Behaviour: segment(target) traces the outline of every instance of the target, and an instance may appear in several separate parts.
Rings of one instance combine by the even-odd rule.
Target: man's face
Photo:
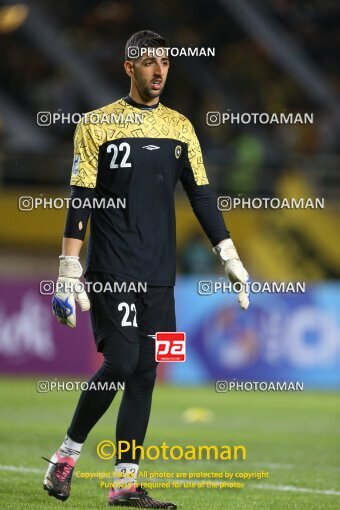
[[[169,68],[169,59],[164,48],[146,48],[146,53],[137,60],[133,62],[131,72],[131,77],[142,99],[146,101],[160,96],[164,88]]]

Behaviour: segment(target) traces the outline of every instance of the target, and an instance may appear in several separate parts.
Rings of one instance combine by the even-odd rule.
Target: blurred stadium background
[[[303,380],[306,388],[327,391],[340,389],[340,242],[340,195],[339,6],[337,0],[220,0],[206,1],[150,0],[147,4],[137,1],[47,0],[31,2],[0,1],[1,84],[0,89],[0,188],[2,211],[0,218],[0,285],[1,289],[0,372],[4,375],[41,377],[88,376],[100,362],[93,348],[89,314],[79,314],[75,332],[58,325],[50,313],[50,296],[39,295],[39,281],[56,279],[66,209],[18,211],[19,196],[67,197],[73,152],[72,139],[75,125],[59,123],[40,128],[36,121],[38,111],[69,113],[89,111],[127,95],[130,83],[122,68],[125,41],[134,32],[146,27],[162,34],[171,46],[216,47],[216,58],[174,58],[162,102],[186,115],[192,122],[200,139],[211,186],[221,195],[253,197],[324,197],[324,210],[233,210],[225,214],[226,222],[246,268],[254,281],[306,281],[306,294],[254,295],[247,314],[239,309],[234,295],[199,296],[196,282],[209,278],[218,279],[223,273],[203,235],[180,185],[177,191],[178,281],[176,289],[178,330],[187,331],[187,362],[160,367],[160,382],[192,386],[210,383],[219,379],[256,380]],[[314,124],[277,125],[225,124],[215,128],[206,126],[207,111],[229,111],[235,112],[314,113]],[[6,379],[13,392],[7,408],[16,402],[14,379]],[[33,386],[28,382],[27,399]],[[56,437],[64,430],[61,422]],[[327,425],[318,431],[326,433]]]

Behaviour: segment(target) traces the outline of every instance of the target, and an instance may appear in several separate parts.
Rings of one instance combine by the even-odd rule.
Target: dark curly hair
[[[133,60],[135,59],[128,54],[128,48],[130,47],[145,48],[150,47],[155,48],[162,47],[166,47],[166,42],[164,38],[160,35],[155,32],[148,30],[142,30],[137,32],[130,36],[126,44],[125,49],[125,60]]]

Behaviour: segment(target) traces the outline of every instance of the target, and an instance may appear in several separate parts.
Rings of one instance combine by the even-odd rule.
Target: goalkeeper
[[[85,119],[77,126],[74,138],[74,156],[71,180],[71,197],[79,199],[85,206],[68,210],[60,260],[58,287],[53,299],[53,311],[60,323],[76,327],[76,300],[82,310],[90,310],[93,331],[97,349],[105,357],[102,365],[89,383],[114,383],[125,382],[125,389],[119,409],[116,426],[116,440],[143,445],[149,419],[157,366],[153,336],[160,331],[176,331],[174,292],[176,265],[176,234],[174,192],[178,180],[182,184],[197,218],[221,261],[230,280],[242,284],[238,298],[241,309],[247,309],[249,302],[246,286],[248,275],[241,262],[218,209],[215,195],[209,187],[200,146],[193,127],[186,117],[160,103],[159,98],[165,86],[170,63],[165,50],[167,43],[161,36],[146,29],[131,36],[126,45],[125,71],[131,82],[129,95],[95,111],[96,117],[114,114],[115,118],[143,114],[143,123],[137,125],[128,121],[118,125],[105,122],[93,124]],[[88,389],[82,392],[64,440],[50,460],[44,483],[45,490],[57,499],[66,500],[70,493],[72,473],[88,434],[110,406],[116,394],[114,389],[99,391]],[[115,486],[109,492],[109,505],[116,506],[175,509],[176,504],[155,500],[137,482],[139,461],[128,452],[115,461]],[[147,282],[147,292],[94,292],[98,285],[90,285],[89,297],[84,291],[78,293],[75,285],[83,273],[79,255],[90,216],[90,236],[87,253],[85,276],[89,283],[113,288],[117,282]],[[89,208],[86,204],[94,198],[107,200],[111,198],[126,199],[126,208]]]

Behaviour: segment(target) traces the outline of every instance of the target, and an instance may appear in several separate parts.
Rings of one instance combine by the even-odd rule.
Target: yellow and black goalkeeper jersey
[[[76,128],[74,139],[74,157],[71,180],[72,187],[93,189],[98,204],[102,198],[107,201],[108,207],[95,207],[91,209],[91,227],[86,272],[95,271],[107,272],[122,280],[133,281],[146,281],[151,285],[173,285],[175,281],[175,262],[176,240],[174,196],[175,187],[179,178],[188,194],[195,212],[195,197],[208,188],[208,181],[204,167],[200,145],[192,125],[186,117],[159,103],[152,107],[137,104],[129,96],[100,109],[90,112]],[[220,218],[211,239],[216,244],[228,235],[223,222]],[[201,197],[201,206],[207,209],[206,194]],[[203,211],[203,218],[199,218],[204,229],[207,216]],[[112,198],[117,205],[125,203],[125,207],[112,207]]]

